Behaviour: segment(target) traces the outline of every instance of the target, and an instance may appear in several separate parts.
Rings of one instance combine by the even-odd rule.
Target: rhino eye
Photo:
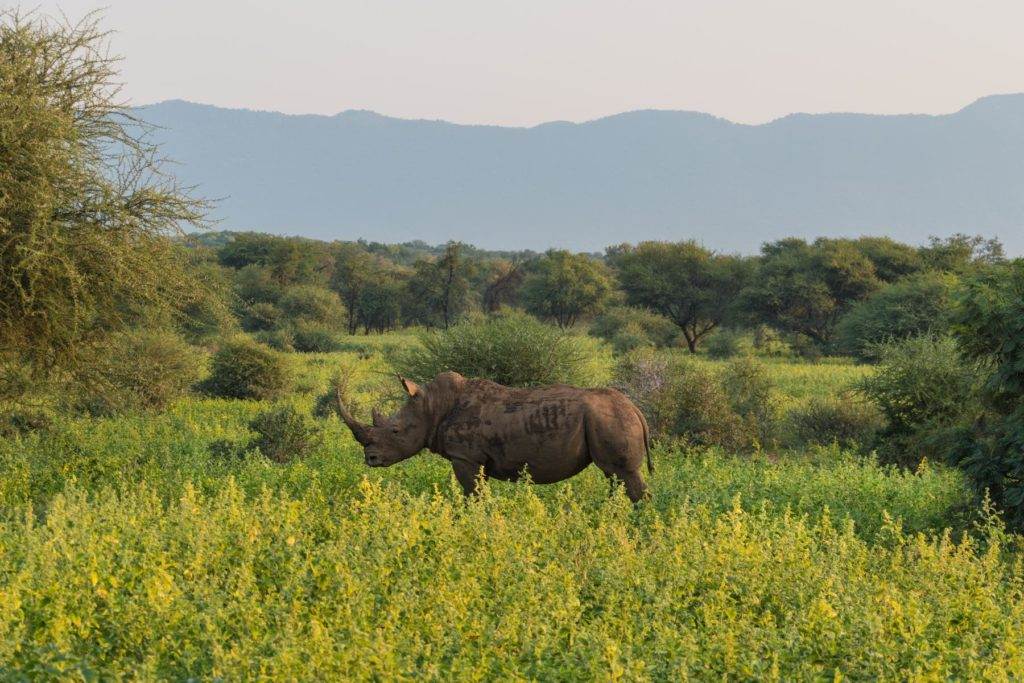
[[[391,430],[394,434],[398,434],[400,431],[399,427],[395,427]]]

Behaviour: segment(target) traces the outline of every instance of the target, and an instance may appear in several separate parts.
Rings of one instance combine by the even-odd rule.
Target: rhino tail
[[[654,470],[651,455],[651,440],[649,426],[642,412],[637,409],[636,411],[642,425],[647,469],[649,474],[653,474]]]

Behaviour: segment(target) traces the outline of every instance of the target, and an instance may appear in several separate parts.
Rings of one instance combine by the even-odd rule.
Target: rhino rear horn
[[[381,426],[384,422],[384,418],[380,411],[376,407],[372,409],[372,418],[373,426],[377,427]]]
[[[403,388],[410,397],[416,396],[420,390],[419,386],[414,382],[405,378],[398,374],[398,378]]]

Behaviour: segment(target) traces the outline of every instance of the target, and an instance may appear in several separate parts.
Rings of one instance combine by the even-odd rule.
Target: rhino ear
[[[399,375],[399,379],[404,389],[410,397],[413,397],[420,393],[420,387],[415,383]]]

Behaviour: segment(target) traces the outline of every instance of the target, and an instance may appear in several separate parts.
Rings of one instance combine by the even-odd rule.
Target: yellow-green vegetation
[[[828,516],[813,520],[764,508],[719,510],[682,502],[669,512],[635,511],[620,497],[608,501],[571,487],[544,501],[524,486],[465,506],[449,488],[414,495],[399,484],[364,481],[343,492],[311,487],[299,495],[266,490],[250,496],[229,480],[217,492],[205,495],[188,486],[169,504],[146,488],[119,495],[72,490],[53,501],[45,524],[18,517],[3,524],[2,660],[21,672],[93,672],[146,678],[445,679],[558,679],[726,677],[757,679],[831,678],[836,671],[859,679],[997,678],[1024,675],[1019,645],[1024,635],[1024,612],[1019,594],[1020,564],[1008,564],[994,538],[984,547],[943,536],[909,536],[889,522],[870,540],[858,536],[853,526]]]
[[[1024,678],[1024,562],[1019,541],[976,493],[987,487],[1016,530],[1024,517],[1024,487],[1020,486],[1022,353],[1024,285],[1022,264],[1004,264],[999,242],[958,235],[918,249],[882,238],[778,240],[752,258],[718,255],[693,242],[618,245],[604,254],[485,252],[453,241],[441,246],[327,242],[252,234],[183,238],[182,224],[204,225],[207,207],[162,173],[147,127],[117,101],[121,79],[95,14],[76,24],[0,9],[0,608],[0,680],[812,680],[1016,680]],[[644,410],[657,441],[651,498],[634,507],[594,469],[548,488],[496,483],[465,500],[442,459],[427,455],[387,470],[371,470],[330,406],[367,413],[372,404],[399,402],[395,369],[425,381],[445,369],[525,387],[554,383],[621,387]],[[881,362],[874,371],[837,359],[807,363],[837,350]],[[925,332],[934,336],[886,348],[875,342]],[[558,324],[561,330],[510,309],[519,307]],[[907,469],[879,465],[872,448]],[[928,460],[958,461],[957,471]],[[790,360],[755,361],[749,353]]]
[[[759,358],[758,362],[763,365],[769,378],[778,390],[780,398],[788,405],[803,403],[812,398],[829,396],[850,387],[873,371],[873,366],[855,363],[849,359],[837,358],[826,358],[814,363],[803,362],[797,359],[779,358]],[[702,359],[696,361],[712,368],[719,369],[725,366],[727,361]]]
[[[927,463],[914,472],[879,466],[871,459],[824,446],[800,453],[742,456],[661,446],[656,449],[652,501],[636,510],[595,471],[547,488],[495,483],[477,500],[464,501],[443,459],[426,454],[388,470],[365,469],[358,447],[336,418],[323,419],[306,457],[276,464],[260,453],[250,426],[257,415],[279,404],[307,412],[338,369],[352,372],[355,403],[363,410],[390,388],[389,362],[371,349],[407,345],[412,340],[351,337],[343,343],[367,346],[341,353],[288,355],[298,390],[279,403],[203,398],[182,399],[161,413],[67,420],[49,430],[0,442],[0,669],[5,676],[62,679],[93,676],[162,679],[204,678],[557,680],[698,678],[765,679],[1010,679],[1024,675],[1024,573],[1013,536],[970,510],[971,494],[958,472]],[[834,394],[862,371],[857,366],[773,363],[768,367],[783,393],[800,388],[799,400]]]

